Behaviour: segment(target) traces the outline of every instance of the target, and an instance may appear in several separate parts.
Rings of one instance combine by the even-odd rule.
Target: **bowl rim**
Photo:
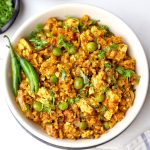
[[[136,112],[136,113],[132,115],[132,117],[128,123],[126,123],[122,130],[116,133],[115,136],[113,136],[107,140],[103,142],[100,143],[98,142],[93,143],[93,145],[84,145],[80,146],[75,145],[75,147],[72,147],[68,146],[65,144],[60,145],[59,143],[57,146],[56,142],[53,142],[51,143],[42,135],[36,131],[33,131],[32,127],[31,127],[25,122],[23,118],[21,118],[11,103],[11,99],[7,92],[6,84],[7,76],[7,62],[9,58],[9,53],[8,51],[6,59],[4,59],[5,63],[4,68],[4,84],[6,101],[9,108],[13,115],[22,127],[30,133],[35,137],[39,139],[41,140],[39,141],[44,141],[44,142],[56,147],[76,149],[85,148],[89,148],[94,146],[101,145],[111,140],[123,132],[133,121],[136,117],[140,111],[144,103],[146,96],[148,88],[149,78],[148,62],[143,48],[139,40],[133,30],[121,19],[117,16],[112,13],[111,12],[99,7],[87,4],[77,3],[68,3],[66,4],[61,4],[47,10],[41,12],[31,17],[23,23],[13,36],[12,41],[14,41],[17,37],[17,36],[20,32],[23,29],[30,24],[31,24],[32,21],[35,20],[43,15],[48,13],[56,9],[60,9],[66,7],[74,6],[79,7],[86,7],[89,9],[98,9],[108,14],[118,20],[128,28],[128,29],[134,36],[134,37],[138,43],[140,45],[145,58],[146,63],[145,66],[147,71],[146,73],[147,83],[144,84],[146,84],[144,93],[143,100],[140,106]]]

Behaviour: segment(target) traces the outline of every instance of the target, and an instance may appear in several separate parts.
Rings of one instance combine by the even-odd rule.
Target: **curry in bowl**
[[[134,90],[135,92],[134,86],[139,83],[140,76],[136,74],[136,60],[129,55],[128,45],[124,43],[122,37],[114,35],[110,30],[108,26],[102,24],[97,20],[91,19],[86,15],[80,18],[67,17],[65,20],[59,20],[55,18],[48,19],[46,23],[37,25],[30,35],[21,38],[13,49],[12,48],[11,43],[9,47],[11,50],[12,72],[13,90],[16,97],[16,101],[19,105],[21,110],[25,116],[41,126],[46,131],[48,135],[57,138],[79,139],[84,138],[98,138],[112,128],[115,124],[123,119],[127,111],[133,104],[135,95]]]

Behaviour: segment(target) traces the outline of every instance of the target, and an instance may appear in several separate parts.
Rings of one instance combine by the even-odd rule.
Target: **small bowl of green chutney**
[[[9,28],[14,22],[19,13],[20,7],[20,0],[0,0],[0,34],[4,33],[5,31],[9,29]]]

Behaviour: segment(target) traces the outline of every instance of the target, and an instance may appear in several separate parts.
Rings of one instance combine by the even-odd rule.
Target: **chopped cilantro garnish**
[[[61,80],[64,81],[66,77],[66,72],[63,68],[61,71]]]
[[[37,36],[37,32],[33,31],[27,36],[28,41],[29,40],[31,40],[31,39],[36,37]]]
[[[80,32],[78,27],[76,28],[72,28],[73,31],[79,33]]]
[[[110,48],[113,49],[117,49],[118,48],[118,44],[116,43],[114,43],[110,45]]]
[[[128,79],[133,75],[134,71],[128,69],[124,69],[124,67],[120,66],[116,68],[116,71],[120,74],[124,76],[124,77]]]
[[[73,45],[67,42],[65,42],[64,37],[63,35],[59,35],[58,45],[62,46],[63,47],[67,50],[71,48],[69,47],[73,47],[71,46]]]
[[[82,23],[79,23],[78,28],[81,29],[82,29],[83,25]]]
[[[103,105],[101,109],[101,111],[103,114],[106,110],[106,106]]]
[[[120,66],[116,68],[116,70],[119,74],[123,75],[125,70],[124,69],[122,66]]]
[[[110,47],[108,45],[104,50],[105,52],[109,52],[110,51]]]
[[[104,25],[100,25],[99,29],[102,30],[109,30],[108,26]]]
[[[91,25],[95,25],[101,20],[92,20],[92,21]]]
[[[46,105],[43,105],[43,110],[41,111],[49,113],[51,116],[51,107],[47,107]]]
[[[108,91],[108,87],[102,87],[101,90],[103,93],[107,92]]]
[[[54,106],[56,101],[55,95],[55,92],[54,91],[50,91],[52,92],[50,93],[52,97],[52,102]]]
[[[131,70],[125,70],[124,77],[128,79],[132,77],[130,76],[132,76],[134,72]]]
[[[104,59],[105,57],[105,51],[101,50],[98,52],[98,56],[100,59]]]
[[[40,50],[44,49],[47,43],[47,41],[45,40],[41,40],[39,36],[38,37],[38,33],[42,33],[42,31],[43,25],[41,24],[37,24],[34,30],[34,31],[31,32],[27,37],[28,41],[29,40],[36,50]]]
[[[41,32],[43,28],[43,24],[37,24],[35,28],[35,32]]]
[[[75,98],[75,102],[77,102],[81,99],[78,97],[77,97]]]
[[[4,26],[9,20],[11,18],[13,14],[14,9],[13,6],[12,0],[0,0],[0,28]]]
[[[42,40],[41,41],[39,37],[36,37],[29,40],[32,44],[33,44],[35,49],[37,50],[41,50],[42,49],[46,46],[47,42],[48,41]]]
[[[105,66],[105,67],[109,69],[111,69],[111,64],[107,63],[103,65]]]
[[[98,120],[102,120],[103,118],[101,112],[98,116]]]
[[[116,83],[113,87],[112,85],[112,89],[118,89],[118,85]]]
[[[74,103],[74,99],[73,98],[69,98],[68,101],[69,106],[70,105]]]

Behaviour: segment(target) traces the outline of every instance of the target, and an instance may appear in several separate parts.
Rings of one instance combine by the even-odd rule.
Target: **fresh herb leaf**
[[[72,28],[73,31],[79,33],[80,32],[78,27],[74,28]]]
[[[111,64],[107,63],[103,65],[105,66],[105,67],[109,69],[111,69]]]
[[[66,72],[63,68],[61,71],[61,80],[64,81],[66,77]]]
[[[117,49],[118,48],[118,44],[116,43],[114,43],[110,45],[110,48],[113,49]]]
[[[74,99],[73,98],[69,98],[68,101],[69,106],[70,105],[74,103]]]
[[[130,76],[132,76],[134,72],[131,70],[125,70],[124,77],[128,79],[132,77]]]
[[[105,108],[107,107],[103,105],[101,109],[102,114],[103,113],[108,109]]]
[[[43,24],[37,24],[35,28],[35,32],[41,32],[43,28]]]
[[[80,22],[78,26],[79,30],[82,29],[83,26],[82,22],[81,24]]]
[[[105,52],[109,52],[110,51],[110,47],[108,45],[104,50]]]
[[[109,30],[108,26],[106,25],[100,25],[99,28],[101,30]]]
[[[91,25],[95,25],[101,20],[92,20],[92,21]]]
[[[134,71],[128,69],[124,69],[124,67],[120,66],[116,68],[116,71],[120,74],[124,76],[124,77],[128,79],[131,78],[132,74],[133,76]]]
[[[51,107],[46,107],[48,106],[43,105],[43,110],[41,111],[49,113],[51,116]]]
[[[36,37],[37,35],[38,34],[34,31],[32,31],[27,37],[28,40],[32,40],[31,39]]]
[[[112,89],[118,89],[118,85],[116,83],[113,87],[112,85]]]
[[[68,48],[69,50],[72,46],[73,45],[67,42],[65,42],[64,37],[63,35],[59,35],[58,44],[59,45],[63,47],[68,50]]]
[[[75,98],[75,102],[77,102],[81,99],[78,97],[77,97]]]
[[[35,49],[37,50],[41,50],[42,49],[46,46],[47,42],[48,41],[42,40],[41,41],[39,37],[34,37],[36,38],[31,38],[29,41],[33,44]]]
[[[34,30],[34,31],[31,32],[27,37],[28,41],[29,40],[36,50],[40,50],[44,49],[47,43],[47,41],[46,40],[42,40],[38,37],[38,33],[42,32],[43,25],[41,24],[37,24]]]
[[[50,91],[52,92],[50,93],[52,97],[52,103],[54,106],[56,102],[55,93],[54,91]]]
[[[98,52],[98,56],[100,59],[104,59],[105,57],[105,51],[101,50]]]
[[[108,91],[108,87],[102,87],[101,89],[101,93],[102,92],[104,93]]]
[[[125,71],[123,67],[121,66],[120,66],[116,68],[116,70],[119,74],[124,75]]]
[[[0,28],[4,26],[9,20],[12,16],[14,11],[13,4],[12,0],[0,0]]]
[[[103,118],[101,112],[98,116],[98,120],[102,120]]]

